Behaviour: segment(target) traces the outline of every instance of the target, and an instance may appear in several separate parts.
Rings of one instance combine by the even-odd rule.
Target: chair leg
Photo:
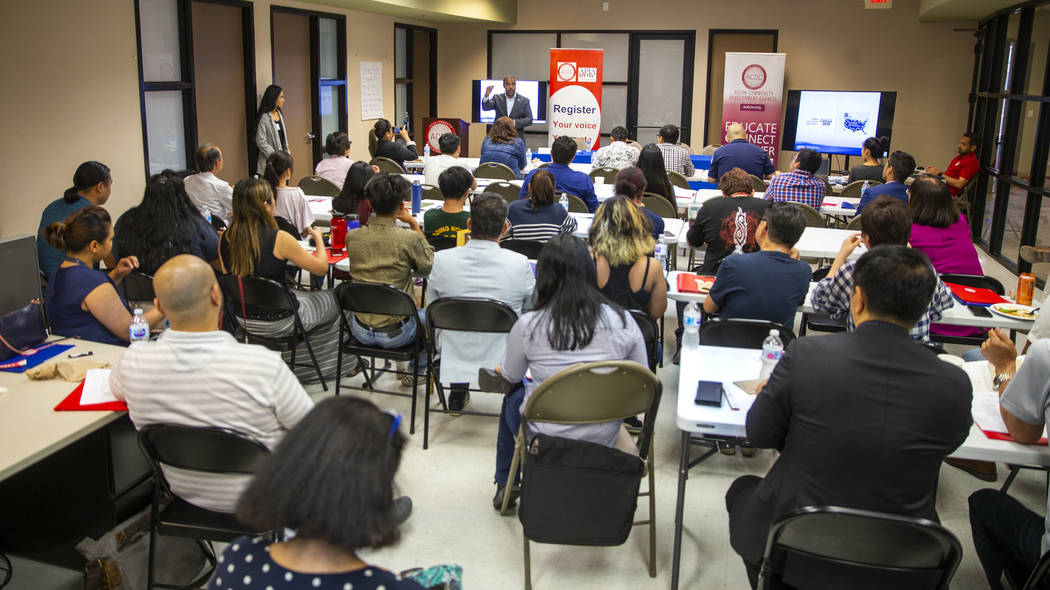
[[[156,516],[156,500],[151,511],[151,518],[149,536],[148,563],[147,566],[147,590],[152,590],[154,586],[154,556],[156,544],[156,524],[154,520]]]
[[[322,373],[318,362],[308,336],[303,329],[303,340],[305,343],[313,365],[322,385],[323,391],[328,391],[327,385]]]
[[[418,387],[418,364],[419,362],[418,355],[417,353],[411,364],[411,369],[413,373],[412,392],[411,416],[410,425],[410,434],[414,434],[414,432]]]
[[[655,469],[654,460],[653,442],[650,439],[647,465],[648,469],[649,513],[649,575],[652,579],[656,577],[656,532],[655,527],[656,523],[655,498],[655,478],[654,473]]]
[[[430,405],[430,395],[433,384],[432,383],[432,362],[428,357],[425,386],[424,403],[424,428],[423,449],[428,450],[429,423]]]
[[[531,565],[529,541],[523,532],[523,541],[524,563],[525,590],[531,590]]]
[[[515,487],[514,480],[520,462],[519,461],[523,456],[524,436],[523,424],[516,438],[514,451],[503,498],[503,502],[500,511],[501,516],[507,514],[509,506],[509,501]]]
[[[1007,494],[1009,488],[1012,484],[1019,472],[1022,467],[1021,465],[1011,465],[1010,468],[1010,472],[1003,485],[1000,491]]]
[[[343,354],[342,341],[342,330],[340,330],[340,335],[337,354],[337,367],[335,384],[334,395],[337,396],[340,394],[342,367]]]

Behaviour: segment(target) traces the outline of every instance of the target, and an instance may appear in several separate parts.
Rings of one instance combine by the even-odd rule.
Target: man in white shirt
[[[499,246],[500,237],[509,229],[506,201],[500,196],[492,193],[484,193],[474,198],[468,223],[472,239],[463,247],[446,249],[436,253],[428,282],[427,301],[431,303],[441,297],[479,297],[499,300],[511,307],[519,316],[531,308],[535,280],[531,266],[525,256]],[[505,334],[490,334],[457,332],[439,334],[439,347],[441,354],[440,377],[442,383],[453,384],[448,402],[450,410],[462,410],[469,399],[467,385],[476,381],[478,368],[496,366],[503,360],[507,339]]]
[[[641,151],[626,143],[628,136],[628,130],[622,126],[617,126],[612,129],[610,134],[613,141],[608,145],[597,150],[592,158],[592,166],[597,167],[609,167],[620,169],[636,164]]]
[[[223,169],[223,159],[221,150],[214,144],[207,143],[202,145],[195,151],[195,160],[198,173],[189,176],[184,179],[184,185],[187,193],[195,205],[206,218],[210,215],[219,217],[225,224],[229,223],[232,212],[232,199],[233,189],[231,185],[216,176]]]
[[[247,435],[271,448],[314,407],[313,402],[278,354],[261,346],[239,343],[228,333],[219,329],[219,317],[223,299],[212,268],[195,256],[181,254],[162,265],[154,277],[155,305],[164,311],[172,326],[155,341],[136,343],[128,349],[111,373],[110,386],[115,396],[126,401],[131,419],[137,428],[156,423],[168,423],[197,427],[225,427]],[[173,492],[185,501],[209,510],[233,512],[239,496],[251,476],[200,473],[166,466],[164,471]]]
[[[442,172],[450,167],[457,166],[465,167],[459,160],[461,148],[461,140],[455,133],[446,133],[439,138],[438,142],[440,150],[440,155],[430,156],[425,163],[424,168],[425,184],[437,187],[439,184],[439,177]]]

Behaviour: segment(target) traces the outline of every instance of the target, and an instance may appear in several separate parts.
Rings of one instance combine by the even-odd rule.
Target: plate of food
[[[1011,303],[997,303],[988,307],[991,311],[1005,317],[1024,320],[1035,320],[1038,315],[1038,309],[1034,307],[1026,305]]]

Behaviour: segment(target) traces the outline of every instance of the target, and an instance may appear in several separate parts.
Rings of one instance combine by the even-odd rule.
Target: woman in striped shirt
[[[510,204],[507,217],[511,227],[503,239],[530,240],[544,242],[559,234],[570,234],[575,231],[577,224],[575,219],[569,215],[567,210],[555,201],[555,182],[553,174],[542,168],[534,174],[528,186],[529,192],[528,199],[521,199]]]

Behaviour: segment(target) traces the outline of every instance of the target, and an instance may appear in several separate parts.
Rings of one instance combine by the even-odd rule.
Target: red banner
[[[588,150],[596,150],[599,146],[599,132],[601,124],[601,109],[603,49],[550,49],[550,68],[548,134],[549,144],[562,135],[582,139]]]

